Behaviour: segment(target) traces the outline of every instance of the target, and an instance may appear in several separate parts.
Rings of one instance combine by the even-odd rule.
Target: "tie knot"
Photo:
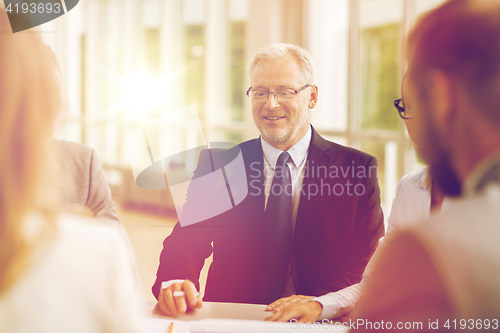
[[[278,158],[277,162],[277,166],[283,166],[287,163],[290,158],[290,156],[288,152],[282,152]]]

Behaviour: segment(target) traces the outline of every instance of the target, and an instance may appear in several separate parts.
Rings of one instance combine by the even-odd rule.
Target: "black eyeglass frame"
[[[263,101],[267,101],[268,98],[270,93],[273,93],[274,96],[277,101],[278,101],[277,94],[276,96],[276,91],[281,90],[286,90],[291,91],[295,94],[294,95],[311,86],[314,86],[314,84],[308,84],[304,86],[296,90],[295,90],[291,88],[278,89],[274,91],[258,90],[252,90],[252,87],[251,87],[246,91],[246,95],[250,98],[249,94],[251,90],[252,91],[265,91],[267,92],[267,96],[266,99],[261,100]]]
[[[407,119],[411,119],[414,117],[405,117],[403,114],[405,113],[405,109],[404,105],[401,105],[403,100],[402,98],[401,98],[394,101],[394,105],[398,111],[399,115],[401,118],[407,120]]]

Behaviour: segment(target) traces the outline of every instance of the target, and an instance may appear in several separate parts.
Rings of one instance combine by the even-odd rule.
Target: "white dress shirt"
[[[431,183],[427,168],[407,174],[399,181],[395,198],[392,205],[392,210],[388,220],[386,236],[393,234],[402,229],[420,223],[430,216],[431,200]],[[360,283],[352,285],[337,292],[333,292],[313,299],[323,305],[323,309],[319,319],[334,318],[338,318],[346,315],[352,311],[356,303],[360,297],[363,289],[370,282],[373,262],[376,255],[379,250],[377,250],[368,264],[363,275],[363,279]],[[443,203],[441,211],[445,211],[450,210],[456,200],[445,197]],[[379,243],[379,249],[382,245],[383,237]]]

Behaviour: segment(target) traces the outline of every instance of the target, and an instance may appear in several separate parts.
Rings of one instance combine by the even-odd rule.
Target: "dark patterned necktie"
[[[281,297],[284,287],[289,258],[291,235],[292,201],[292,187],[290,171],[286,163],[291,156],[286,152],[282,152],[278,159],[273,180],[266,207],[266,238],[264,282],[263,288],[266,292],[266,298],[271,302]]]

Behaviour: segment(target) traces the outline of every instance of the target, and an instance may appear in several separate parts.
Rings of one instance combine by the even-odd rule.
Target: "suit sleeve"
[[[163,248],[159,260],[159,266],[155,283],[152,288],[153,295],[158,298],[162,282],[177,279],[186,279],[192,281],[198,290],[200,290],[199,281],[200,272],[203,267],[206,258],[210,256],[212,252],[213,230],[211,226],[211,219],[183,227],[178,220],[171,234],[163,241]],[[210,164],[209,154],[207,150],[203,150],[200,154],[199,162],[197,168],[194,173],[193,179],[209,171],[207,168]],[[192,206],[196,210],[196,204],[192,205],[193,199],[199,197],[193,194],[192,182],[189,187],[183,213]]]
[[[348,285],[360,280],[367,264],[372,256],[377,247],[380,238],[384,236],[384,222],[383,213],[381,205],[380,191],[377,174],[372,170],[377,170],[377,162],[375,157],[371,157],[365,166],[367,177],[360,178],[360,183],[364,192],[362,195],[357,195],[357,200],[354,227],[351,233],[351,239],[345,252],[346,254],[344,261],[344,278]]]
[[[86,208],[90,213],[92,217],[112,221],[114,224],[119,225],[119,220],[115,210],[110,189],[105,175],[102,168],[102,164],[94,148],[92,151],[90,162],[89,192],[86,204]]]

